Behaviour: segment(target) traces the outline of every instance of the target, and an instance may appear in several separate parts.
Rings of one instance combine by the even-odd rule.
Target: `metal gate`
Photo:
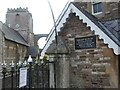
[[[19,88],[20,84],[19,82],[20,80],[20,76],[19,78],[20,72],[20,68],[27,68],[27,82],[26,80],[27,84],[23,87],[20,88],[49,88],[49,63],[41,63],[39,62],[38,64],[38,61],[34,61],[34,63],[30,62],[28,64],[25,60],[24,63],[17,63],[15,66],[13,62],[9,67],[5,62],[2,65],[2,77],[3,75],[2,82],[2,87],[3,89],[8,88]]]

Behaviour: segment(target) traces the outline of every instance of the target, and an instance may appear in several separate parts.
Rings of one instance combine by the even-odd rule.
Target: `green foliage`
[[[39,60],[42,61],[43,59],[44,63],[48,63],[48,59],[47,61],[48,55],[44,55],[44,57]]]

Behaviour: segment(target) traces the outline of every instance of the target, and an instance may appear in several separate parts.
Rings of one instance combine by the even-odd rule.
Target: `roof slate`
[[[29,46],[27,43],[19,33],[11,28],[7,27],[6,25],[2,24],[2,30],[1,28],[2,31],[5,35],[5,39],[18,43],[26,46]]]
[[[101,21],[101,22],[113,35],[120,40],[120,19],[116,19],[118,20],[113,20],[105,21]]]

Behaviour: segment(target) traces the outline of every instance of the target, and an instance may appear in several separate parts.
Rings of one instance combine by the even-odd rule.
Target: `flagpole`
[[[50,3],[49,0],[48,1],[48,2],[51,12],[54,24],[55,35],[56,43],[56,49],[57,47],[58,42],[57,37],[57,31],[55,19],[53,11]]]
[[[51,12],[54,24],[55,35],[55,39],[56,43],[55,41],[56,45],[56,55],[57,53],[57,47],[58,43],[57,36],[57,31],[55,19],[53,11],[50,3],[49,0],[48,1],[48,2]],[[55,60],[54,63],[54,88],[56,88],[56,61],[58,60]]]

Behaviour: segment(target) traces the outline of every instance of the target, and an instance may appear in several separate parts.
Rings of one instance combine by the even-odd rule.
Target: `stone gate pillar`
[[[49,78],[50,88],[56,88],[54,87],[59,88],[69,88],[69,62],[70,60],[69,55],[65,54],[59,54],[55,55],[49,55],[49,71],[50,69],[49,74],[50,77]]]
[[[60,88],[69,88],[69,62],[70,60],[69,55],[63,54],[61,55],[59,55],[59,59],[58,64],[59,62],[59,68],[58,66],[59,70],[58,72],[57,70],[57,79],[60,79],[58,81],[60,82],[56,83],[59,85],[56,85]],[[57,69],[57,66],[56,67]]]
[[[46,51],[46,54],[48,54],[50,63],[52,61],[53,63],[48,64],[51,66],[49,67],[50,73],[50,80],[49,78],[50,82],[50,87],[55,88],[53,87],[58,88],[69,88],[69,61],[70,63],[69,53],[68,49],[64,43],[64,42],[61,36],[58,36],[58,42],[57,46],[54,40],[53,42]]]
[[[49,84],[50,88],[55,88],[55,81],[54,78],[55,80],[54,73],[54,55],[49,55]]]

